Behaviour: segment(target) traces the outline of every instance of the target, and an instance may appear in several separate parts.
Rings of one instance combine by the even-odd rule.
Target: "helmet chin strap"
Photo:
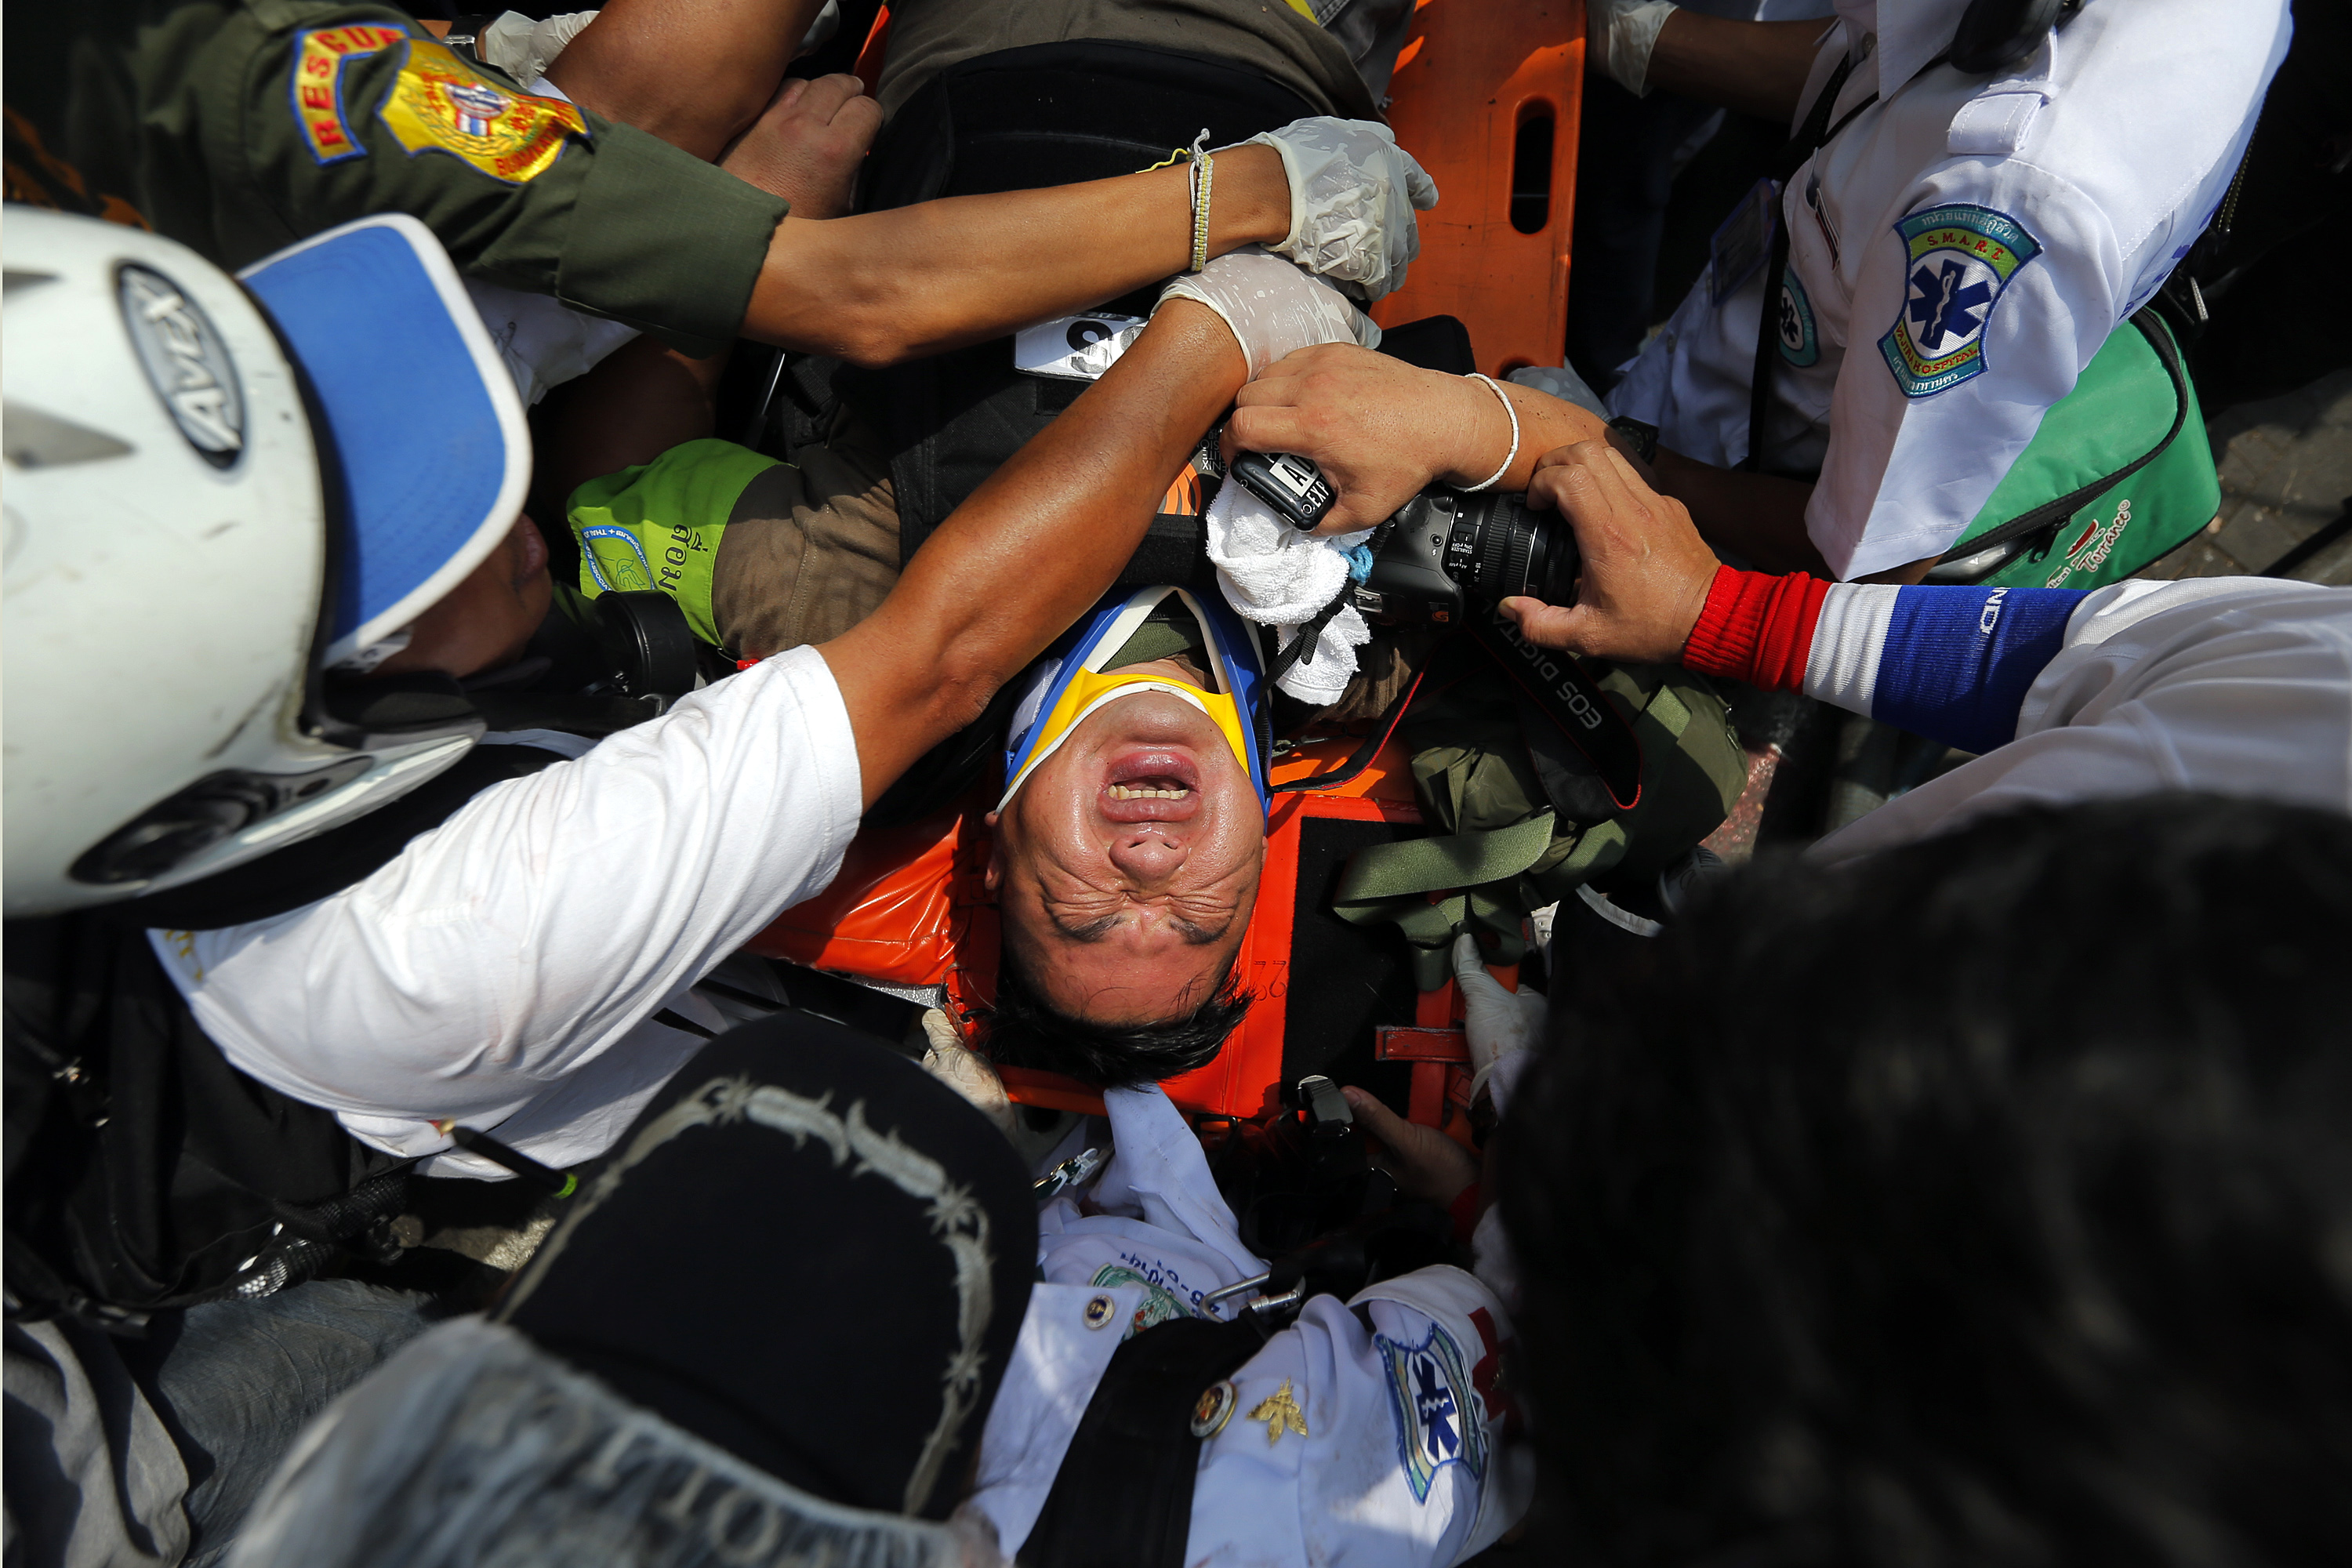
[[[1189,683],[1166,678],[1114,671],[1101,674],[1084,672],[1076,677],[1055,713],[1039,721],[1054,726],[1044,742],[1035,749],[1006,787],[996,809],[1002,812],[1030,776],[1067,741],[1091,714],[1123,698],[1151,692],[1166,693],[1190,704],[1214,722],[1246,775],[1250,766],[1248,755],[1237,728],[1238,709],[1230,697],[1211,693]]]
[[[389,632],[382,637],[357,648],[328,667],[338,673],[365,675],[409,647],[413,639],[414,625]]]

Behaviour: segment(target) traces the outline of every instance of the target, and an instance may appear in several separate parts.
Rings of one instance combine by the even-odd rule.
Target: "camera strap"
[[[1475,641],[1495,659],[1579,752],[1591,762],[1616,807],[1631,811],[1640,799],[1643,759],[1640,741],[1628,720],[1585,671],[1575,656],[1529,644],[1512,622],[1493,605],[1485,605],[1468,616],[1468,627]]]

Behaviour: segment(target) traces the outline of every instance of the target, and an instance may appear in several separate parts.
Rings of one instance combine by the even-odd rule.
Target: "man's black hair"
[[[1511,1104],[1500,1193],[1526,1294],[1517,1322],[1552,1545],[1579,1562],[1717,1564],[2260,1564],[2352,1562],[2352,1041],[2342,980],[2352,946],[2352,820],[2313,810],[2178,795],[2015,814],[1842,868],[1784,863],[1738,874],[1659,941],[1638,976],[1559,984],[1555,1041]]]
[[[1093,1022],[1061,1012],[1049,1005],[1024,974],[1009,942],[1001,952],[994,1004],[985,1015],[987,1050],[997,1064],[1060,1073],[1099,1089],[1157,1081],[1196,1068],[1213,1059],[1246,1015],[1255,994],[1238,988],[1230,962],[1204,1001],[1187,1013],[1147,1023],[1121,1025]]]

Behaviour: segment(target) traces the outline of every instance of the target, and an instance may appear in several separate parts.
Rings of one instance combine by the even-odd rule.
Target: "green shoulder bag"
[[[1932,583],[2089,589],[2128,576],[2196,535],[2218,512],[2220,485],[2197,397],[2172,332],[2153,309],[2143,309],[2113,332],[2082,374],[2074,391],[2048,410],[2034,437],[2000,482],[1973,522],[1926,579]]]

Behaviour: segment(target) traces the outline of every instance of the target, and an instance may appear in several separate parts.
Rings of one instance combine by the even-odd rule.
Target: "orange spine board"
[[[936,816],[901,827],[860,833],[853,839],[835,879],[824,893],[787,910],[746,944],[748,951],[810,967],[908,985],[935,985],[945,981],[959,932],[958,893],[985,870],[987,833],[973,815],[959,812]]]
[[[1400,144],[1420,160],[1440,187],[1440,205],[1419,216],[1422,247],[1402,288],[1374,305],[1370,314],[1384,327],[1444,313],[1465,321],[1482,372],[1499,375],[1528,364],[1559,364],[1564,349],[1570,230],[1584,48],[1584,5],[1570,0],[1428,0],[1417,11],[1392,82],[1390,121]],[[1548,116],[1552,125],[1549,197],[1543,225],[1536,233],[1520,232],[1512,223],[1513,165],[1521,125]]]

